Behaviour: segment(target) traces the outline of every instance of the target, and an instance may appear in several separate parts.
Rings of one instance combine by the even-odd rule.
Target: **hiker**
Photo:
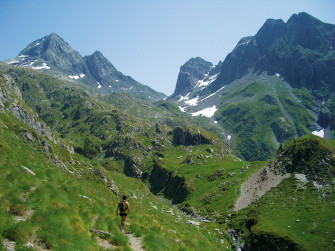
[[[123,195],[123,200],[118,203],[117,210],[117,215],[118,217],[120,213],[121,219],[121,232],[123,232],[125,223],[127,217],[128,216],[126,215],[130,213],[129,204],[127,200],[126,202],[127,196]]]

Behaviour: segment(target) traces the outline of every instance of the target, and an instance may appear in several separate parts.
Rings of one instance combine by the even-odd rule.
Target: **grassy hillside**
[[[287,143],[288,141],[311,132],[310,130],[315,127],[315,118],[311,111],[307,109],[293,93],[288,84],[280,79],[263,75],[254,82],[243,83],[229,90],[222,95],[222,102],[220,110],[216,113],[215,117],[227,131],[227,134],[233,135],[232,147],[238,156],[242,157],[247,160],[266,160],[275,155],[277,149],[281,143]],[[315,101],[304,92],[294,91],[299,94],[300,98],[310,99],[310,105],[313,105]]]
[[[246,240],[246,245],[247,249],[276,250],[318,250],[332,250],[333,246],[333,238],[335,231],[333,219],[334,219],[334,179],[335,167],[334,163],[335,153],[334,146],[327,141],[314,135],[307,135],[296,140],[289,142],[282,150],[273,161],[276,170],[291,173],[291,177],[283,180],[277,187],[273,188],[262,197],[250,206],[231,215],[229,219],[229,225],[240,233],[240,237]]]
[[[170,138],[169,133],[173,126],[202,126],[220,135],[220,131],[217,127],[208,125],[204,119],[193,120],[190,116],[183,114],[174,104],[163,101],[159,102],[154,105],[126,94],[113,94],[102,99],[85,91],[80,87],[34,71],[17,67],[7,67],[6,71],[15,81],[21,90],[23,99],[49,126],[75,147],[75,151],[89,158],[105,159],[103,164],[114,169],[125,169],[132,176],[140,176],[140,172],[148,158],[152,160],[152,153],[156,150],[160,150],[161,146],[169,145]],[[120,162],[117,168],[111,163],[111,158]]]
[[[175,203],[180,203],[179,206],[187,212],[196,216],[200,216],[219,221],[224,222],[227,214],[232,212],[235,201],[239,195],[239,188],[241,184],[248,176],[262,165],[262,161],[253,163],[242,161],[235,157],[223,151],[219,145],[206,145],[186,146],[182,145],[170,149],[159,155],[156,159],[155,165],[150,177],[153,191],[171,200]],[[179,178],[179,182],[175,181],[179,186],[173,184],[173,179],[177,180]],[[176,191],[171,189],[176,187],[180,190]]]
[[[230,218],[231,226],[242,233],[241,237],[248,240],[246,246],[251,249],[274,250],[286,249],[295,250],[332,250],[333,244],[333,237],[335,233],[333,220],[334,214],[334,207],[332,203],[334,199],[334,186],[326,186],[321,188],[314,186],[313,181],[303,182],[302,182],[294,176],[285,180],[276,188],[274,188],[253,205],[234,214]]]
[[[96,250],[103,249],[98,245],[103,239],[120,250],[130,250],[129,243],[127,236],[119,232],[119,218],[115,214],[116,205],[119,199],[114,193],[128,194],[131,207],[131,212],[126,230],[142,238],[144,247],[148,250],[206,250],[220,250],[224,247],[230,248],[229,242],[213,228],[218,228],[223,231],[222,227],[212,224],[208,225],[202,224],[197,227],[188,223],[188,218],[172,207],[153,196],[140,180],[129,178],[121,174],[105,170],[102,166],[77,154],[72,155],[65,149],[51,142],[52,152],[48,158],[44,152],[44,146],[37,141],[39,134],[9,114],[0,113],[0,165],[2,174],[0,178],[0,241],[8,240],[16,242],[16,250],[33,250],[25,246],[29,242],[35,249],[72,250]],[[112,234],[108,236],[88,232],[92,228],[102,230]],[[24,135],[28,133],[32,136],[27,139]],[[219,243],[222,238],[225,244]]]
[[[227,233],[229,227],[250,250],[297,249],[312,250],[319,245],[327,250],[333,244],[327,236],[333,236],[333,183],[335,160],[334,142],[329,142],[316,136],[308,135],[290,142],[279,150],[277,157],[266,162],[244,161],[233,155],[227,144],[216,135],[196,126],[183,126],[191,122],[171,103],[162,101],[153,105],[142,101],[136,106],[137,100],[128,95],[114,94],[105,102],[78,87],[51,77],[25,69],[8,67],[7,71],[15,84],[19,86],[26,104],[21,101],[18,92],[5,101],[0,110],[0,166],[3,174],[0,178],[0,242],[14,241],[19,250],[30,250],[25,245],[29,242],[36,248],[60,250],[99,250],[101,244],[114,246],[120,250],[130,250],[129,237],[119,232],[119,219],[115,215],[115,208],[121,194],[128,194],[131,207],[131,212],[126,229],[136,237],[140,237],[146,250],[213,250],[232,249],[235,245]],[[228,115],[222,123],[232,123],[235,118],[240,124],[234,137],[246,140],[254,140],[256,153],[263,154],[260,141],[264,137],[275,142],[280,135],[287,140],[294,134],[298,134],[298,126],[307,132],[306,121],[311,122],[309,112],[304,113],[287,86],[280,82],[276,85],[255,82],[243,85],[225,96],[236,103],[221,109],[219,113]],[[242,194],[241,186],[266,166],[272,167],[278,175],[288,173],[292,175],[244,209],[234,212],[235,203]],[[14,117],[9,111],[28,109],[31,116],[35,113],[26,106],[29,105],[56,132],[53,140],[42,135]],[[251,132],[243,139],[242,125],[250,123],[261,125],[264,131]],[[297,109],[301,116],[297,120],[290,117],[290,109]],[[254,117],[245,115],[244,110],[253,103]],[[187,218],[180,210],[168,204],[172,202],[196,219]],[[91,228],[108,232],[112,235],[89,233]],[[5,84],[1,90],[8,92],[10,86]],[[157,198],[154,194],[167,199],[168,203]],[[2,74],[1,82],[10,81]],[[268,177],[264,172],[259,182]],[[261,114],[263,106],[268,117]],[[69,145],[74,147],[75,153],[71,152]],[[166,121],[172,120],[174,128]],[[239,150],[244,151],[242,142]],[[272,128],[272,132],[267,131],[267,127]],[[203,219],[211,221],[204,224]]]

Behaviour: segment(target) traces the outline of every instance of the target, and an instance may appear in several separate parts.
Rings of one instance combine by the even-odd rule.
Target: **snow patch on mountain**
[[[50,69],[50,68],[46,63],[42,63],[42,66],[35,66],[37,67],[31,66],[32,69],[37,70],[46,69]]]
[[[38,61],[36,60],[28,62],[27,62],[23,64],[22,65],[22,66],[27,67],[32,67],[32,65],[36,62]]]
[[[209,78],[207,78],[208,74],[206,75],[204,79],[198,81],[198,82],[195,87],[195,88],[199,88],[203,89],[207,86],[209,85],[216,80],[219,74],[220,73],[216,74],[212,76]]]
[[[237,45],[237,47],[247,45],[253,40],[251,38],[249,39],[248,40]]]
[[[69,75],[69,78],[73,79],[77,79],[76,80],[80,78],[78,75]]]
[[[225,88],[225,86],[221,87],[220,89],[206,97],[199,101],[201,102],[215,95],[219,92]]]
[[[214,106],[206,108],[197,112],[193,113],[192,112],[192,116],[197,116],[202,115],[207,117],[211,117],[215,115],[214,114],[217,110],[216,106],[214,104]]]
[[[77,81],[77,79],[85,77],[85,74],[80,74],[79,76],[77,75],[69,75],[69,78],[74,79],[76,79]]]
[[[182,101],[190,99],[188,98],[190,94],[189,92],[187,95],[183,96],[181,96],[179,100],[176,102],[181,102]]]
[[[324,138],[324,129],[323,129],[319,131],[313,131],[312,134],[320,137]]]
[[[185,101],[185,103],[191,106],[196,106],[198,102],[199,96],[197,96],[197,97],[190,100]]]
[[[182,112],[186,112],[185,107],[183,107],[179,106],[179,108]]]
[[[15,64],[20,63],[20,62],[16,60],[13,60],[9,61],[6,63],[11,64]]]

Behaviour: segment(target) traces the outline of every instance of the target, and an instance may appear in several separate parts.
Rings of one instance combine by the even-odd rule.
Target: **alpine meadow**
[[[55,32],[33,41],[15,56],[0,63],[0,250],[169,250],[187,251],[200,250],[335,250],[335,25],[326,23],[304,12],[292,15],[286,22],[280,19],[266,19],[255,35],[241,38],[234,49],[216,65],[196,55],[181,66],[173,93],[169,96],[150,87],[121,72],[99,51],[84,57]],[[120,231],[120,218],[116,214],[116,208],[123,195],[127,195],[130,208],[124,231]]]

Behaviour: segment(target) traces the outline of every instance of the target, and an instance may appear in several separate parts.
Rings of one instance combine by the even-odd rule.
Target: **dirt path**
[[[145,251],[145,250],[142,246],[142,238],[138,237],[134,237],[133,234],[129,233],[125,234],[128,236],[130,243],[130,248],[131,246],[132,250],[137,251]]]
[[[108,241],[104,239],[102,239],[98,237],[95,239],[97,239],[98,245],[104,249],[105,250],[114,250],[118,248],[118,247],[113,245]]]

